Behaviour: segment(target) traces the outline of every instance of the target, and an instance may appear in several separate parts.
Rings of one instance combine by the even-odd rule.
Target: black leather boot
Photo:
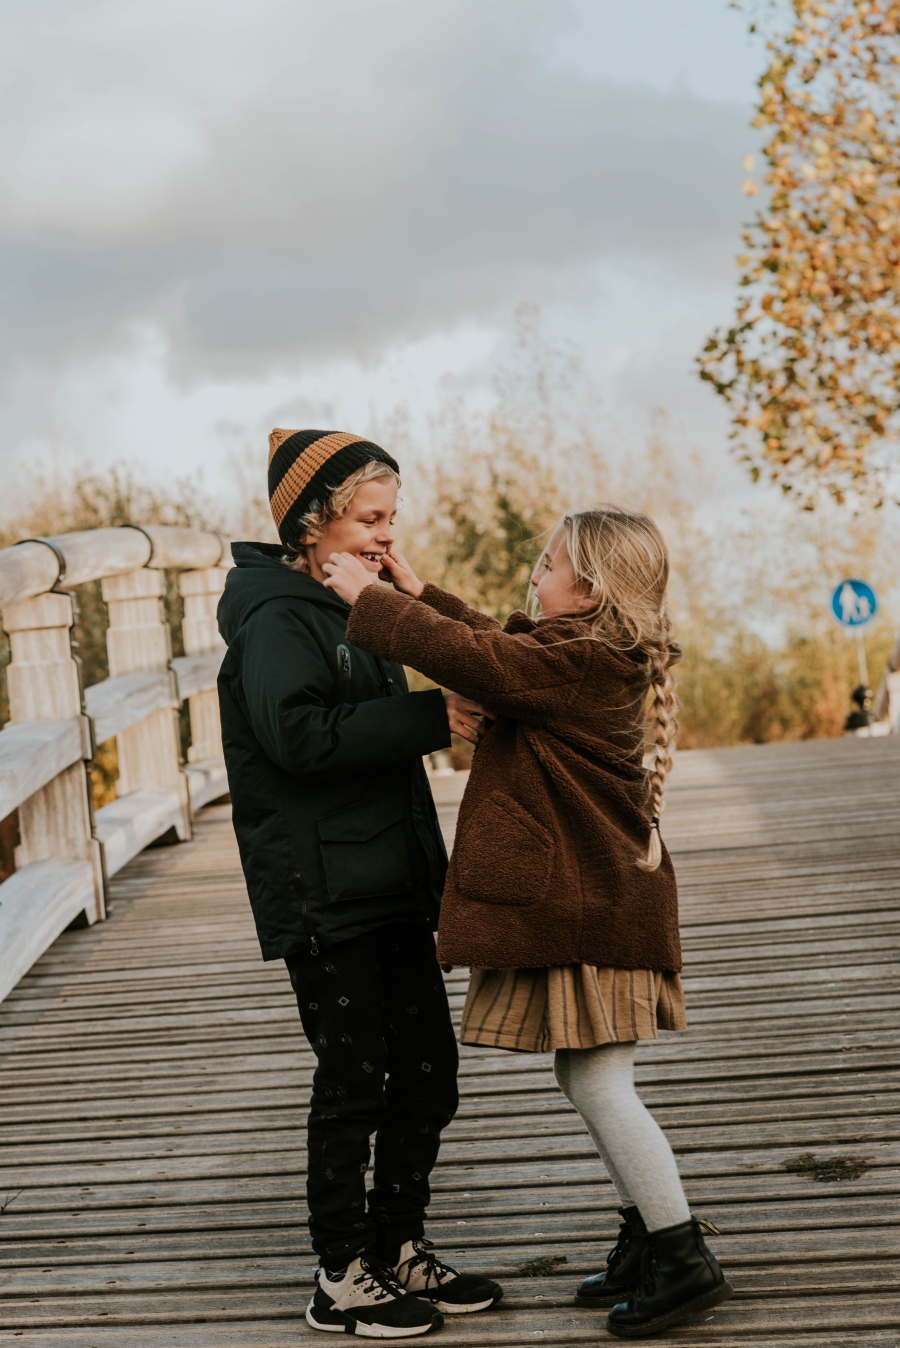
[[[719,1304],[733,1295],[733,1290],[705,1241],[696,1217],[689,1221],[647,1234],[638,1285],[629,1299],[614,1306],[609,1315],[606,1326],[609,1332],[620,1337],[639,1338],[653,1336],[684,1316],[695,1314]]]
[[[608,1308],[628,1297],[635,1288],[638,1282],[642,1256],[646,1240],[646,1227],[637,1207],[632,1206],[617,1209],[623,1219],[615,1247],[608,1253],[606,1270],[583,1281],[578,1288],[575,1297],[576,1304],[583,1307]]]

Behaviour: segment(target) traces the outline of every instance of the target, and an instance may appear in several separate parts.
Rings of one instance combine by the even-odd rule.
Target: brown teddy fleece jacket
[[[535,623],[522,613],[514,613],[504,628],[442,589],[427,584],[419,601],[374,583],[361,592],[346,629],[349,641],[381,657],[409,665],[443,685],[483,703],[498,717],[479,745],[459,813],[456,841],[444,893],[437,950],[442,963],[490,968],[530,968],[582,963],[605,967],[677,971],[681,968],[676,882],[667,851],[657,872],[642,872],[635,862],[647,852],[650,829],[649,777],[642,765],[645,699],[650,680],[647,664],[583,636],[583,630],[566,617]]]

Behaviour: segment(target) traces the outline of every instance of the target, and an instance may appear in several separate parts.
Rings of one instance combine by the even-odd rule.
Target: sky
[[[615,456],[638,452],[658,408],[733,493],[749,489],[727,457],[725,412],[694,374],[693,359],[708,332],[732,313],[740,228],[751,208],[740,192],[741,158],[758,144],[749,121],[764,52],[726,0],[249,0],[0,0],[0,492],[43,466],[127,464],[160,482],[201,472],[207,489],[228,491],[234,453],[265,466],[267,431],[274,425],[349,429],[368,434],[405,408],[427,453],[427,417],[450,396],[486,406],[494,373],[509,351],[517,305],[539,305],[547,338],[577,346],[601,392],[603,433]]]

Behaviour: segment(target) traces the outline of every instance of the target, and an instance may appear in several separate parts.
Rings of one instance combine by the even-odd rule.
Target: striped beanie
[[[355,471],[371,461],[383,462],[399,474],[399,466],[387,452],[372,442],[352,433],[317,430],[296,430],[274,429],[269,436],[268,487],[270,506],[281,541],[288,547],[297,547],[300,520],[314,506],[324,504],[332,491],[338,487]]]

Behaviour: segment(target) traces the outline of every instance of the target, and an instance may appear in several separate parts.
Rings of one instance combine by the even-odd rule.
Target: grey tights
[[[637,1206],[650,1232],[684,1222],[691,1218],[674,1157],[665,1135],[636,1094],[634,1083],[635,1042],[609,1044],[589,1049],[557,1049],[554,1067],[559,1086],[585,1122],[624,1206]]]

